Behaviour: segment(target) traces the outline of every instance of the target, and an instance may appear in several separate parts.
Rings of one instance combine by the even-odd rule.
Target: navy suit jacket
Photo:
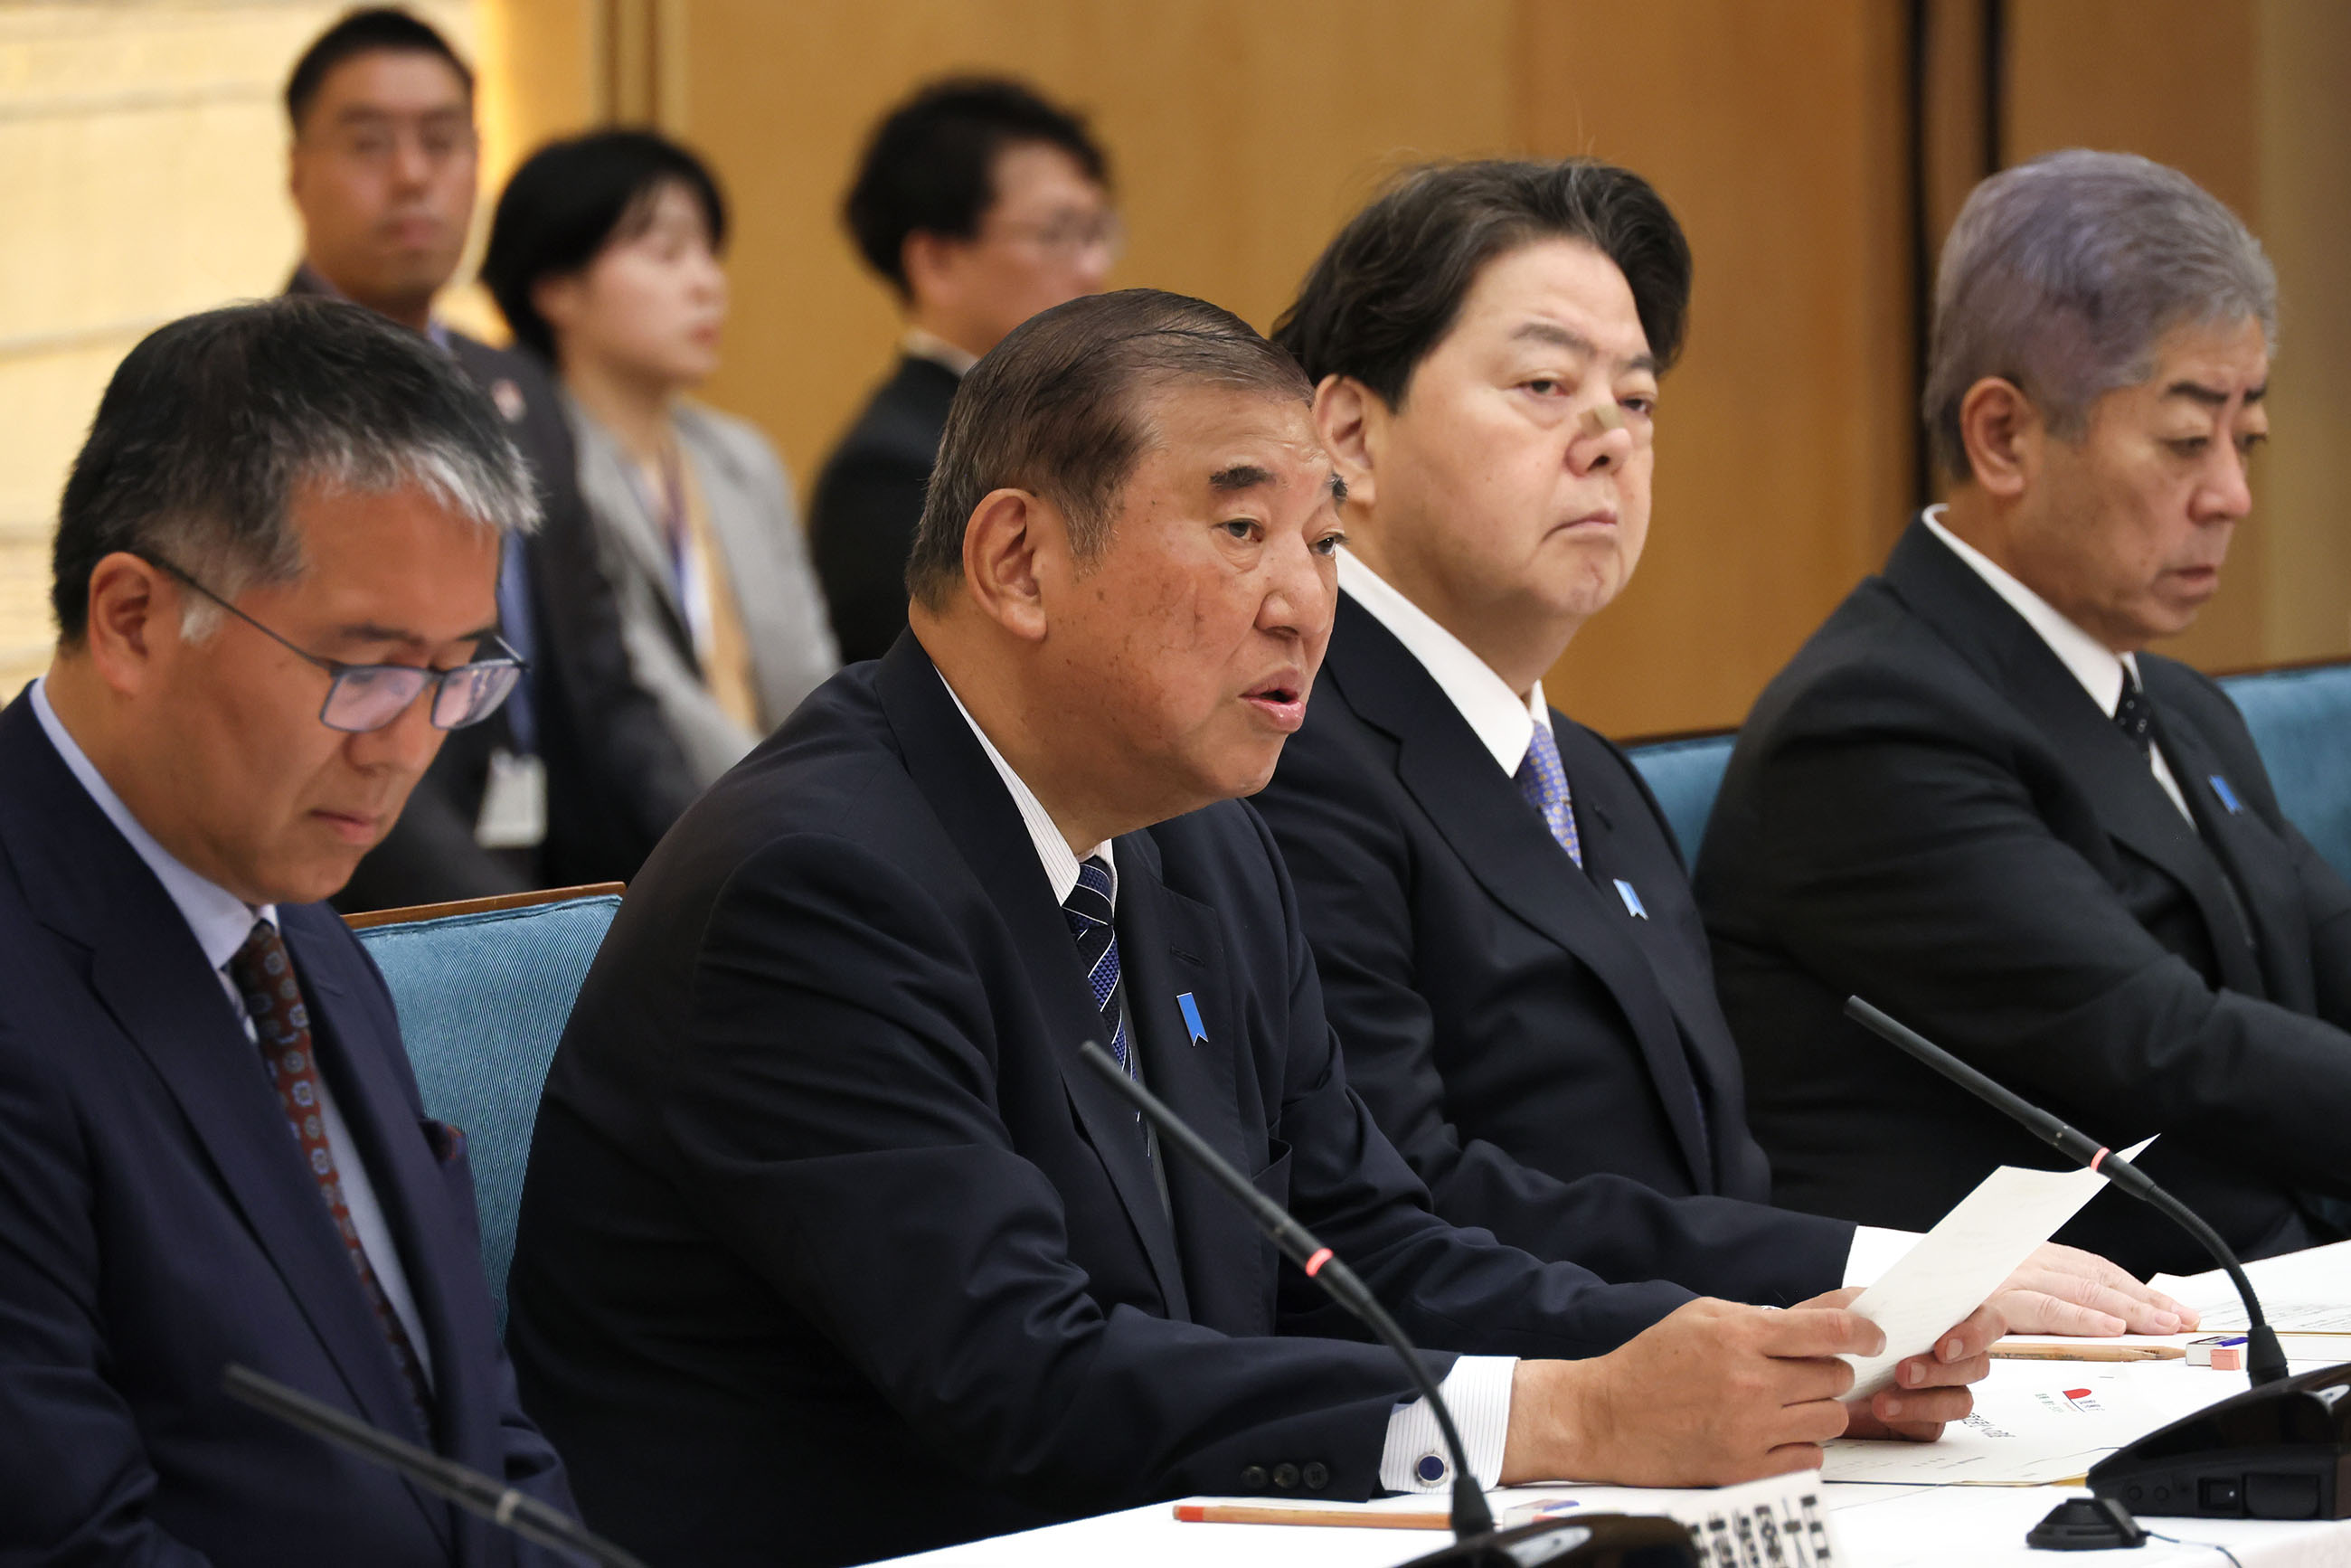
[[[1302,731],[1288,743],[1272,784],[1256,800],[1286,857],[1351,1082],[1433,1194],[1439,1214],[1547,1258],[1567,1258],[1613,1280],[1667,1278],[1708,1294],[1782,1305],[1839,1286],[1854,1226],[1768,1207],[1770,1169],[1746,1123],[1740,1058],[1716,999],[1707,941],[1670,830],[1630,761],[1601,736],[1553,712],[1553,728],[1571,785],[1584,866],[1579,871],[1426,669],[1369,611],[1345,594]],[[1614,884],[1629,883],[1646,914],[1636,917]]]
[[[885,659],[841,673],[687,814],[633,884],[572,1014],[541,1104],[522,1207],[509,1336],[528,1402],[575,1470],[593,1523],[658,1564],[847,1563],[1192,1492],[1235,1492],[1278,1476],[1303,1492],[1361,1500],[1375,1490],[1386,1426],[1409,1381],[1200,1171],[1167,1155],[1163,1210],[1135,1113],[1075,1056],[1102,1028],[1065,921],[1011,798],[911,633]],[[1228,802],[1117,840],[1117,934],[1144,1077],[1216,1147],[1322,1236],[1448,1370],[1447,1351],[1577,1356],[1606,1352],[1689,1298],[1670,1285],[1613,1286],[1444,1224],[1346,1082],[1278,852],[1250,809]]]
[[[554,1452],[519,1411],[481,1276],[472,1189],[461,1134],[425,1120],[382,980],[339,918],[322,906],[281,906],[280,921],[308,1003],[318,1055],[398,1246],[434,1365],[435,1431],[423,1433],[256,1048],[166,891],[66,768],[23,696],[0,714],[0,1559],[12,1563],[190,1565],[331,1563],[346,1568],[551,1562],[435,1498],[232,1400],[220,1389],[224,1367],[236,1362],[569,1510],[571,1505]]]
[[[2182,664],[2144,653],[2137,659],[2163,754],[2195,818],[2192,829],[2127,740],[2029,623],[1932,533],[1914,521],[1879,575],[1860,584],[1764,692],[1741,732],[1711,821],[1698,878],[1727,1009],[1748,1056],[1758,1130],[1773,1155],[1782,1200],[1874,1223],[1917,1226],[1944,1212],[1997,1164],[2049,1165],[2054,1156],[2014,1124],[1841,1016],[1855,992],[2114,1147],[2161,1134],[2144,1166],[2249,1258],[2335,1239],[2314,1197],[2351,1195],[2351,890],[2283,817],[2243,720],[2218,685]],[[2197,1271],[2210,1265],[2194,1241],[2147,1207],[2106,1192],[2059,1235],[2136,1270]]]
[[[812,557],[827,599],[829,614],[844,663],[880,658],[907,624],[906,567],[938,446],[960,381],[955,372],[931,360],[905,354],[841,439],[817,476],[810,507]]]

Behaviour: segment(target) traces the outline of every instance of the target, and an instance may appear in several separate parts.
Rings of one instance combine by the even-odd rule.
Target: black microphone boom
[[[641,1561],[547,1503],[525,1494],[484,1473],[385,1433],[355,1417],[239,1364],[231,1364],[224,1374],[224,1389],[232,1396],[348,1452],[396,1473],[425,1490],[526,1539],[604,1568],[645,1568]]]
[[[2287,1378],[2288,1364],[2276,1335],[2266,1321],[2255,1292],[2233,1250],[2209,1224],[2123,1157],[2045,1110],[2027,1101],[1855,995],[1847,998],[1844,1011],[1857,1022],[2018,1123],[2044,1142],[2103,1176],[2120,1190],[2153,1207],[2189,1232],[2226,1270],[2248,1313],[2247,1372],[2255,1387]]]
[[[1428,1402],[1450,1454],[1454,1470],[1450,1520],[1457,1539],[1492,1534],[1495,1524],[1447,1404],[1411,1342],[1352,1270],[1284,1209],[1258,1191],[1253,1184],[1095,1043],[1090,1040],[1080,1047],[1081,1059],[1143,1112],[1165,1144],[1179,1148],[1248,1210],[1280,1249],[1395,1351],[1408,1369],[1415,1389]]]

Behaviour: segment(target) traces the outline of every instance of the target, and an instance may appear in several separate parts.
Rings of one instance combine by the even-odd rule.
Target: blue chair
[[[1687,864],[1694,870],[1711,810],[1737,737],[1735,730],[1628,747],[1628,754],[1661,805]]]
[[[502,1334],[507,1316],[507,1286],[520,1197],[538,1100],[551,1060],[586,974],[621,902],[617,893],[563,891],[553,901],[362,925],[355,933],[386,978],[397,1009],[400,1028],[428,1113],[465,1131],[475,1187],[484,1267]],[[430,910],[391,912],[430,916]]]
[[[2282,810],[2335,870],[2351,878],[2351,662],[2251,673],[2224,678],[2220,684],[2243,714],[2274,787]]]

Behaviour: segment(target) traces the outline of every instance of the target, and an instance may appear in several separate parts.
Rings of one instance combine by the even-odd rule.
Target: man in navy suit
[[[390,827],[445,730],[494,712],[520,673],[493,632],[500,545],[533,520],[531,483],[488,401],[425,341],[349,304],[287,299],[179,320],[135,347],[110,385],[61,501],[52,597],[60,636],[50,671],[0,714],[0,1558],[22,1563],[488,1565],[542,1560],[481,1521],[226,1397],[222,1373],[237,1363],[568,1509],[557,1456],[520,1412],[484,1288],[463,1134],[424,1117],[383,982],[325,899]]]
[[[658,1563],[853,1563],[1192,1491],[1341,1497],[1448,1483],[1448,1466],[1403,1370],[1274,1249],[1205,1174],[1154,1143],[1134,1111],[1076,1057],[1095,1039],[1344,1257],[1426,1345],[1486,1482],[1567,1475],[1663,1483],[1719,1482],[1817,1463],[1819,1441],[1847,1427],[1847,1368],[1827,1355],[1877,1331],[1834,1306],[1770,1313],[1657,1284],[1611,1285],[1445,1223],[1349,1087],[1278,852],[1247,805],[1297,726],[1329,632],[1339,517],[1297,367],[1228,312],[1176,296],[1135,290],[1067,303],[1019,328],[972,371],[951,418],[909,573],[914,623],[884,659],[844,671],[689,811],[633,885],[559,1046],[535,1133],[512,1284],[512,1342],[528,1398],[591,1498],[591,1521]],[[1977,1313],[1874,1409],[1922,1435],[1968,1407],[1965,1388],[1997,1313]]]
[[[1717,999],[1707,940],[1670,829],[1623,752],[1546,704],[1541,676],[1631,578],[1647,533],[1658,381],[1681,347],[1692,262],[1679,225],[1655,190],[1635,173],[1588,160],[1460,163],[1417,170],[1352,219],[1318,262],[1276,333],[1317,383],[1316,418],[1347,486],[1337,618],[1322,686],[1259,804],[1287,859],[1351,1080],[1447,1218],[1616,1280],[1661,1278],[1740,1301],[1782,1303],[1871,1280],[1915,1238],[1770,1207],[1771,1171],[1747,1123],[1740,1057]],[[2011,1327],[2071,1333],[2172,1333],[2172,1305],[2094,1256],[2051,1247],[2022,1270],[1999,1302]]]

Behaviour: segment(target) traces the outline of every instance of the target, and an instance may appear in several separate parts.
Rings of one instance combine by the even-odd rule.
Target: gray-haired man
[[[23,1563],[492,1564],[517,1562],[514,1543],[435,1499],[225,1399],[222,1371],[235,1362],[567,1507],[557,1457],[520,1412],[482,1280],[463,1134],[424,1117],[382,980],[324,900],[388,830],[448,730],[488,716],[520,673],[494,633],[500,541],[534,519],[531,483],[487,399],[426,342],[350,304],[287,299],[176,321],[135,347],[110,383],[61,502],[52,596],[60,638],[49,672],[0,714],[0,1560]]]
[[[1952,494],[1911,524],[1881,575],[1859,586],[1764,694],[1742,732],[1699,862],[1698,891],[1715,945],[1721,996],[1747,1058],[1753,1124],[1773,1161],[1780,1201],[1886,1226],[1931,1222],[1996,1162],[2040,1163],[2041,1147],[2011,1124],[1839,1017],[1855,991],[2116,1147],[2162,1134],[2146,1165],[2249,1257],[2334,1239],[2316,1200],[2351,1191],[2341,1132],[2351,1113],[2351,894],[2281,813],[2241,718],[2210,680],[2143,649],[2188,627],[2214,590],[2232,530],[2251,511],[2246,460],[2263,435],[2275,280],[2256,240],[2220,204],[2179,172],[2126,155],[2066,152],[1995,176],[1970,197],[1942,256],[1925,418]],[[2064,1234],[2134,1270],[2204,1268],[2199,1248],[2150,1210],[2105,1195]]]

